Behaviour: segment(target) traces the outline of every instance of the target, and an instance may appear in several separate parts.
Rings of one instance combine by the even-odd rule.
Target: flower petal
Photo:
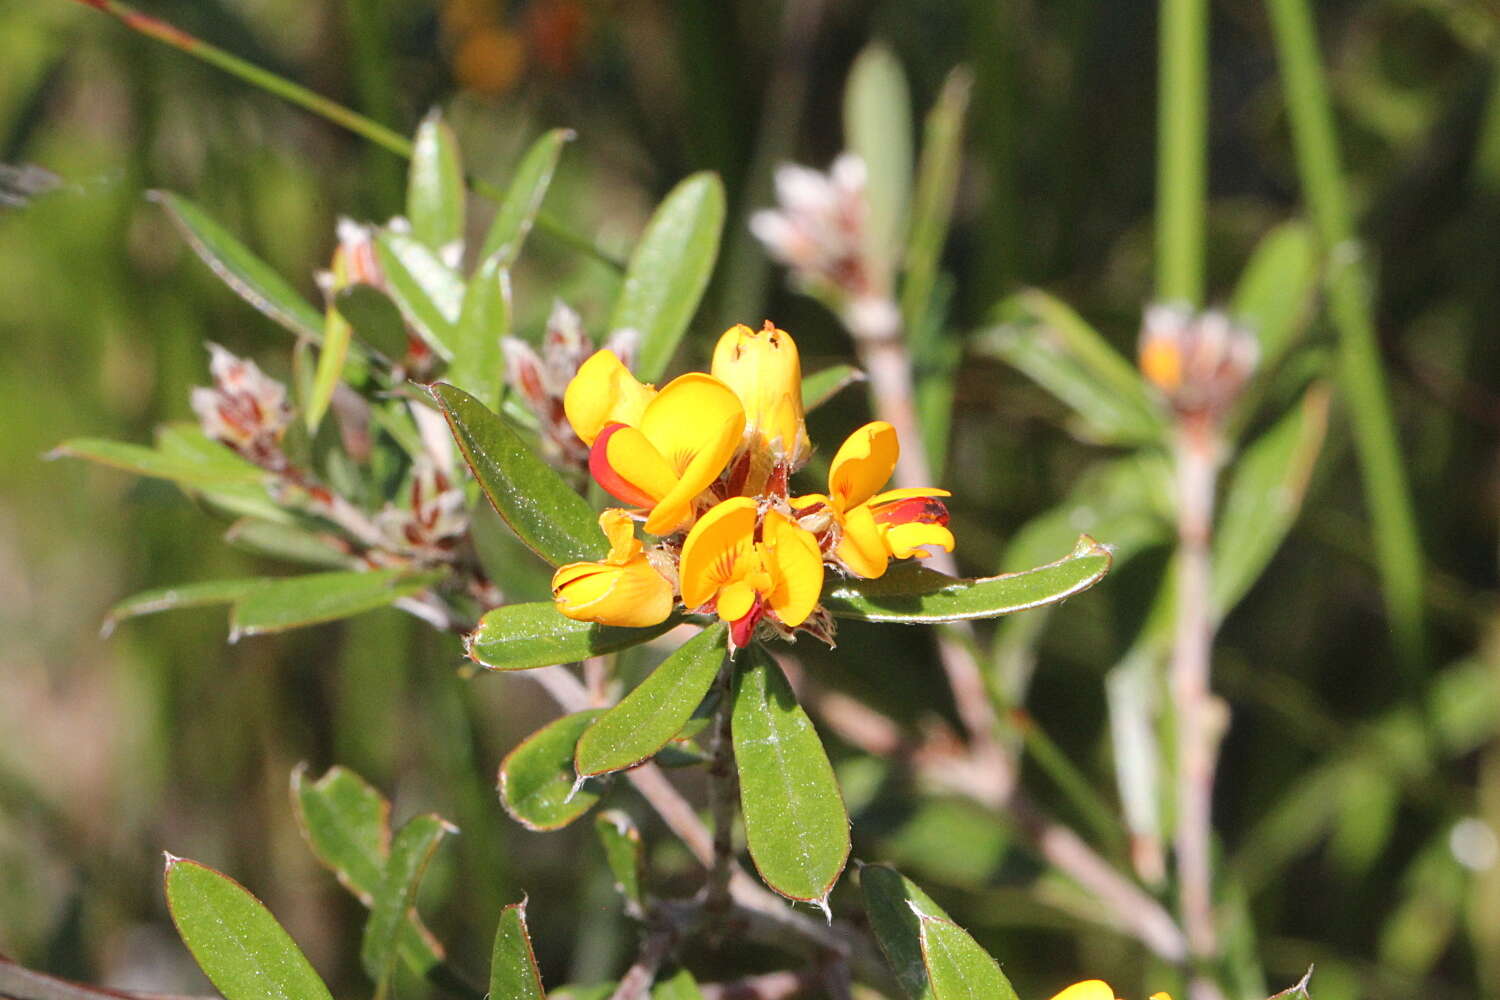
[[[836,549],[836,554],[849,570],[859,576],[873,579],[883,575],[889,562],[890,555],[878,526],[868,505],[860,505],[849,512],[844,518],[842,534]]]
[[[744,577],[748,568],[744,563],[753,556],[753,542],[756,519],[756,502],[750,498],[734,498],[718,504],[703,515],[688,534],[683,546],[679,570],[683,603],[689,609],[700,607],[712,599],[727,584]]]
[[[611,507],[602,512],[599,518],[599,525],[610,544],[610,551],[605,561],[617,565],[623,565],[635,556],[642,552],[643,546],[634,533],[633,520],[626,511]]]
[[[1072,985],[1055,995],[1051,1000],[1115,1000],[1116,994],[1110,986],[1101,980],[1089,980]]]
[[[793,338],[768,321],[762,330],[754,330],[742,324],[732,327],[721,336],[714,351],[711,372],[733,390],[742,402],[747,418],[746,445],[766,455],[762,463],[768,468],[777,459],[797,467],[810,451],[801,393],[801,373],[799,353]]]
[[[654,507],[662,497],[672,492],[679,482],[677,475],[666,461],[638,429],[619,423],[612,423],[605,427],[595,440],[589,456],[589,472],[602,488],[624,503],[647,508]]]
[[[719,592],[716,604],[716,611],[720,618],[730,622],[738,621],[751,611],[755,601],[755,589],[742,580],[733,582],[722,588]]]
[[[601,350],[594,353],[579,369],[568,385],[564,397],[564,411],[572,427],[585,444],[592,446],[600,433],[609,423],[622,423],[633,426],[638,425],[647,406],[658,393],[649,386],[639,382],[612,351]]]
[[[685,527],[692,521],[694,500],[717,479],[738,445],[743,427],[743,414],[731,414],[722,418],[717,428],[703,438],[701,450],[696,453],[683,471],[676,485],[658,501],[645,525],[646,532],[658,535],[668,535]]]
[[[955,540],[951,532],[945,525],[916,521],[888,526],[884,532],[885,544],[894,558],[901,559],[913,556],[924,558],[930,555],[927,547],[937,547],[949,552],[953,551]]]
[[[830,498],[839,510],[847,511],[869,500],[889,479],[895,467],[900,451],[898,436],[892,425],[883,421],[874,421],[856,430],[843,444],[833,458],[829,473]]]
[[[771,578],[772,588],[766,599],[783,624],[789,626],[801,625],[818,605],[821,595],[824,572],[822,557],[816,537],[777,511],[767,511],[763,521],[760,547],[763,562]]]
[[[656,571],[644,556],[638,556],[623,565],[603,563],[576,563],[563,566],[553,575],[552,588],[555,605],[560,613],[572,619],[625,627],[648,627],[664,621],[671,612],[674,602],[672,585]]]
[[[729,422],[734,426],[732,445],[737,445],[744,428],[745,414],[739,399],[731,389],[718,379],[703,373],[688,373],[677,378],[663,387],[643,412],[638,425],[640,429],[679,475],[683,475],[700,453],[719,444],[724,423]],[[716,476],[731,456],[725,453],[717,463]]]

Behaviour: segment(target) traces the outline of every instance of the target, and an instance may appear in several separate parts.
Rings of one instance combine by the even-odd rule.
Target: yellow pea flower
[[[689,610],[711,609],[731,625],[731,648],[739,648],[749,643],[761,618],[770,613],[780,625],[792,628],[802,624],[817,607],[821,593],[824,569],[817,539],[779,511],[769,510],[761,517],[755,498],[739,497],[720,502],[701,517],[689,533],[683,547],[679,571],[683,603]]]
[[[582,367],[565,394],[565,408],[576,433],[591,446],[588,468],[600,486],[619,500],[648,510],[644,530],[655,535],[668,535],[689,527],[695,515],[697,499],[719,476],[740,442],[746,418],[737,395],[715,377],[695,372],[678,377],[656,392],[640,385],[610,352],[600,351]]]
[[[620,509],[607,509],[600,515],[599,524],[612,546],[604,561],[572,563],[559,568],[552,579],[552,592],[556,609],[569,618],[615,626],[648,627],[664,622],[674,606],[674,586],[655,569],[646,555],[642,543],[635,537],[631,517]]]
[[[839,527],[839,539],[833,553],[852,573],[869,579],[883,575],[891,558],[927,557],[929,545],[952,551],[955,539],[948,527],[948,511],[939,498],[950,496],[947,491],[935,488],[901,489],[877,492],[889,480],[899,456],[899,442],[895,429],[884,421],[874,421],[855,431],[836,452],[830,467],[829,492],[793,498],[790,502],[804,524],[827,518]]]
[[[1090,980],[1077,983],[1068,987],[1054,996],[1051,1000],[1117,1000],[1115,992],[1108,984],[1100,980]],[[1153,993],[1150,1000],[1172,1000],[1166,992]]]
[[[767,320],[760,331],[741,324],[728,329],[720,338],[713,354],[711,374],[729,386],[739,396],[746,413],[744,443],[730,480],[735,493],[750,496],[761,494],[774,474],[784,477],[802,466],[811,450],[806,428],[801,389],[802,380],[799,353],[792,337]]]

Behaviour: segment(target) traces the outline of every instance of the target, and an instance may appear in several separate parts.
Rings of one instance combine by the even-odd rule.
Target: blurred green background
[[[459,677],[459,645],[391,611],[299,633],[226,645],[222,612],[176,613],[97,635],[105,609],[133,590],[279,569],[220,544],[222,528],[167,485],[42,456],[64,437],[87,434],[146,442],[157,422],[188,417],[188,388],[206,381],[204,341],[215,340],[286,376],[284,335],[217,283],[143,194],[168,187],[204,204],[312,297],[340,215],[382,220],[400,211],[404,166],[394,157],[69,0],[0,0],[0,163],[49,170],[59,183],[0,203],[0,953],[59,976],[165,992],[203,985],[168,924],[159,885],[162,848],[230,871],[264,898],[342,994],[360,993],[358,906],[314,863],[293,825],[286,780],[296,762],[349,765],[394,796],[399,815],[436,809],[465,831],[426,880],[427,911],[461,967],[481,968],[499,906],[530,892],[532,928],[548,982],[613,976],[634,945],[587,830],[531,835],[502,815],[491,790],[499,757],[554,710],[525,680]],[[1500,62],[1500,9],[1477,0],[1368,0],[1317,4],[1350,179],[1379,282],[1378,323],[1426,548],[1432,635],[1420,675],[1401,674],[1390,652],[1351,443],[1337,413],[1300,523],[1266,576],[1225,625],[1215,669],[1234,710],[1216,805],[1226,867],[1241,877],[1270,982],[1286,984],[1318,962],[1317,997],[1463,997],[1500,991],[1500,650],[1493,641],[1500,406]],[[547,207],[608,247],[626,250],[655,200],[689,170],[719,170],[731,196],[724,255],[684,355],[699,363],[725,325],[770,317],[799,338],[808,370],[849,358],[848,340],[821,307],[788,292],[745,226],[749,211],[768,204],[770,168],[789,159],[822,167],[837,154],[842,84],[853,56],[874,37],[895,48],[922,109],[955,63],[976,72],[967,156],[948,256],[955,330],[976,328],[1002,294],[1033,283],[1065,298],[1129,353],[1151,281],[1156,26],[1154,4],[1079,0],[927,3],[507,0],[151,0],[143,9],[409,133],[429,106],[444,106],[477,175],[502,181],[529,140],[553,125],[578,131]],[[856,855],[904,865],[998,956],[1024,997],[1097,973],[1130,990],[1149,972],[1133,948],[1024,885],[1036,870],[989,820],[956,801],[858,808],[880,765],[850,757],[843,775],[855,817]],[[1059,501],[1097,451],[1065,433],[1060,405],[1012,370],[980,361],[959,369],[949,468],[962,563],[991,572],[1015,526]],[[1230,0],[1213,8],[1210,289],[1222,298],[1256,240],[1300,206],[1284,107],[1262,5]],[[1166,558],[1151,551],[1051,621],[1028,708],[1112,799],[1102,675],[1129,644]],[[909,721],[951,712],[920,641],[847,628],[838,657],[810,656],[826,677]],[[611,298],[614,276],[539,238],[517,282],[521,328],[539,327],[555,292],[596,321]],[[838,440],[865,412],[856,392],[814,417],[814,440]],[[680,853],[661,836],[660,870],[693,881]]]

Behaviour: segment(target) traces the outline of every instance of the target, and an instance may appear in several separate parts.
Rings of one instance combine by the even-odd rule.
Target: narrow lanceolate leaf
[[[436,252],[410,235],[383,229],[376,237],[376,254],[390,294],[406,319],[426,344],[445,361],[451,359],[451,344],[461,312],[465,288],[462,278],[442,261]]]
[[[299,948],[260,901],[233,879],[198,863],[168,856],[164,887],[171,915],[179,934],[195,961],[226,1000],[330,1000],[330,993]]]
[[[49,453],[48,458],[71,457],[84,459],[147,477],[164,479],[190,487],[199,488],[259,483],[267,477],[265,471],[242,459],[227,448],[219,447],[218,453],[188,454],[170,453],[135,444],[95,438],[76,438],[65,442]]]
[[[573,764],[574,753],[580,736],[602,713],[603,709],[590,709],[557,719],[530,736],[505,757],[499,769],[498,790],[502,804],[510,815],[529,829],[540,831],[560,829],[583,815],[599,800],[602,790],[597,782],[587,781],[577,784]]]
[[[220,279],[252,306],[288,330],[316,341],[322,338],[323,319],[317,310],[268,264],[251,252],[243,243],[190,200],[169,192],[153,190],[148,197],[162,206],[194,251]]]
[[[934,1000],[1017,1000],[1016,994],[995,960],[965,931],[952,921],[925,912],[918,906],[914,911],[918,919],[921,950]]]
[[[867,865],[859,868],[860,883],[870,927],[899,985],[909,1000],[935,1000],[922,955],[919,921],[914,907],[939,918],[947,915],[921,889],[894,869],[883,865]]]
[[[1228,613],[1259,577],[1296,520],[1322,445],[1328,421],[1329,386],[1319,383],[1307,391],[1301,403],[1246,448],[1234,466],[1233,477],[1226,490],[1214,541],[1213,604],[1219,617]]]
[[[230,621],[232,642],[243,636],[280,631],[352,616],[391,604],[405,597],[412,596],[438,582],[444,576],[441,571],[416,573],[400,568],[382,570],[317,573],[271,580],[249,592],[235,604]]]
[[[693,975],[685,968],[681,968],[670,976],[658,979],[651,989],[650,1000],[703,1000],[703,995]]]
[[[976,350],[1010,363],[1074,410],[1088,435],[1102,442],[1139,443],[1161,440],[1167,426],[1161,410],[1149,396],[1135,367],[1068,305],[1041,291],[1028,290],[1003,301],[994,312],[998,325],[977,339]]]
[[[353,335],[353,327],[345,317],[331,305],[325,312],[324,335],[314,376],[312,389],[305,408],[304,418],[309,431],[315,432],[333,397],[335,391],[343,375]]]
[[[268,578],[237,578],[186,584],[143,591],[115,605],[108,614],[102,626],[103,635],[109,635],[120,621],[137,616],[171,610],[232,603],[256,589],[272,581]]]
[[[618,810],[608,810],[596,816],[595,827],[617,890],[628,903],[638,906],[645,904],[642,888],[643,847],[640,833],[628,815]]]
[[[471,278],[465,295],[462,313],[454,331],[452,345],[453,357],[445,376],[448,382],[468,393],[492,411],[498,406],[503,378],[504,361],[500,346],[501,339],[509,334],[511,326],[511,293],[510,278],[498,255],[486,259]]]
[[[235,522],[225,533],[224,539],[227,544],[265,557],[326,568],[348,568],[354,563],[347,547],[332,538],[294,525],[248,516]]]
[[[928,312],[936,282],[942,250],[948,233],[962,160],[964,125],[973,84],[973,74],[965,67],[958,67],[950,73],[936,102],[927,116],[905,259],[901,303],[903,321],[908,332],[920,328]]]
[[[463,238],[465,187],[457,139],[437,109],[433,109],[422,121],[415,136],[408,181],[406,212],[414,238],[436,251],[441,251]]]
[[[851,69],[844,95],[844,119],[845,147],[863,158],[868,172],[867,186],[868,220],[866,228],[867,254],[888,269],[893,268],[900,250],[904,246],[913,170],[912,136],[913,124],[910,96],[906,78],[898,59],[888,47],[878,43],[865,47]]]
[[[931,571],[914,562],[897,564],[877,579],[837,578],[825,589],[822,602],[835,616],[871,621],[910,623],[930,623],[989,618],[1053,604],[1088,589],[1105,576],[1111,565],[1109,549],[1085,535],[1080,537],[1073,552],[1062,560],[1034,569],[985,578],[958,579]]]
[[[577,742],[576,771],[582,777],[627,769],[648,759],[679,734],[706,695],[725,660],[727,626],[718,621],[681,646],[628,695],[589,728]]]
[[[849,821],[834,773],[818,735],[774,660],[757,648],[736,675],[732,711],[732,734],[749,852],[761,876],[770,887],[788,898],[826,904],[826,897],[844,868],[850,849]]]
[[[370,915],[365,926],[361,948],[361,962],[366,972],[376,984],[375,997],[386,996],[399,952],[398,947],[402,932],[414,910],[417,890],[430,859],[444,836],[458,831],[441,818],[431,813],[412,818],[397,834],[391,844],[380,887],[375,893]]]
[[[576,136],[572,130],[559,128],[549,131],[534,142],[519,164],[487,234],[480,255],[481,259],[498,256],[503,267],[509,267],[517,259],[539,211],[556,169],[563,147]]]
[[[697,173],[680,182],[657,208],[632,254],[609,323],[610,330],[635,329],[641,337],[636,372],[642,380],[655,383],[665,371],[701,299],[717,257],[725,212],[725,197],[722,182],[714,173]]]
[[[306,765],[299,765],[291,775],[294,816],[314,856],[337,877],[340,883],[367,907],[372,907],[384,881],[390,849],[390,804],[378,791],[352,771],[336,766],[315,782],[306,780]],[[409,967],[420,975],[436,982],[445,982],[444,951],[412,911],[400,931],[397,948]]]
[[[405,322],[399,308],[388,295],[368,284],[355,284],[338,290],[333,296],[333,304],[341,316],[352,325],[354,332],[365,344],[390,358],[401,358],[407,350],[407,338]]]
[[[652,628],[625,628],[575,621],[564,616],[549,602],[532,602],[501,606],[486,613],[475,631],[465,638],[468,656],[482,666],[496,670],[521,670],[577,661],[630,647],[661,635],[678,622],[673,618]]]
[[[804,409],[810,411],[827,402],[849,385],[865,380],[865,373],[854,366],[846,364],[838,364],[806,376],[802,383],[802,397]]]
[[[545,1000],[545,995],[525,919],[526,901],[522,901],[505,907],[502,911],[493,947],[489,1000]]]
[[[595,514],[586,501],[567,485],[557,472],[531,451],[505,420],[460,388],[439,382],[428,389],[445,413],[463,456],[493,507],[525,544],[552,565],[603,558],[607,546]]]
[[[1261,240],[1242,273],[1233,295],[1230,311],[1233,318],[1254,333],[1260,343],[1261,368],[1269,369],[1279,361],[1311,318],[1322,275],[1316,238],[1307,223],[1295,220],[1280,225]]]

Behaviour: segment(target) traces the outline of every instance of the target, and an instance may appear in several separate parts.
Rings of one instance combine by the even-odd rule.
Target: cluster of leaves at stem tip
[[[523,740],[500,764],[502,806],[531,830],[561,829],[607,797],[616,776],[645,765],[699,766],[716,751],[733,759],[749,856],[764,883],[786,898],[824,906],[850,855],[850,822],[824,746],[771,650],[802,635],[833,645],[837,619],[930,624],[989,618],[1056,603],[1093,585],[1110,569],[1112,552],[1085,535],[1069,551],[1058,527],[1079,522],[1067,508],[1021,529],[1006,561],[1017,572],[965,580],[924,568],[922,558],[955,549],[942,488],[912,484],[886,489],[905,443],[885,420],[853,429],[815,484],[800,479],[813,453],[804,414],[859,377],[848,364],[804,376],[794,337],[768,320],[718,333],[709,370],[663,380],[691,325],[715,263],[726,207],[717,176],[687,177],[657,207],[628,258],[597,349],[576,312],[557,302],[542,330],[517,329],[511,270],[517,266],[571,132],[547,132],[522,157],[481,241],[471,241],[463,167],[452,130],[434,113],[415,135],[405,215],[382,225],[341,222],[317,308],[200,206],[172,192],[153,195],[197,253],[240,297],[295,337],[290,387],[216,345],[211,348],[212,385],[193,394],[197,423],[163,426],[153,447],[95,439],[69,440],[57,451],[173,482],[231,522],[226,541],[310,570],[297,575],[188,583],[140,594],[117,605],[107,622],[186,606],[229,605],[231,638],[297,628],[391,605],[458,635],[472,661],[493,671],[551,670],[653,644],[671,650],[624,698],[592,703],[572,674],[559,681],[568,713]],[[757,215],[754,229],[803,289],[835,307],[850,327],[903,322],[920,352],[934,302],[936,257],[947,224],[967,78],[956,74],[933,111],[913,198],[910,167],[872,150],[891,100],[888,55],[863,58],[849,108],[852,148],[827,178],[810,171],[782,175],[783,210]],[[1173,408],[1194,407],[1209,322],[1172,314],[1143,348],[1144,379],[1063,303],[1031,291],[1005,303],[974,349],[1011,362],[1070,406],[1083,436],[1136,449],[1084,483],[1099,535],[1117,535],[1125,558],[1164,530],[1155,490],[1112,488],[1122,477],[1159,481]],[[293,774],[297,818],[314,853],[370,911],[359,957],[381,996],[403,968],[459,996],[483,994],[455,973],[414,909],[423,869],[453,826],[430,814],[391,830],[389,802],[353,773],[336,767],[315,782]],[[169,855],[166,893],[183,940],[227,1000],[262,996],[269,981],[286,997],[325,998],[328,990],[264,907],[225,875]],[[1251,446],[1225,509],[1215,610],[1222,615],[1255,579],[1289,525],[1321,439],[1325,394],[1313,384],[1290,414]],[[860,879],[870,926],[900,987],[913,998],[1014,996],[999,966],[920,889],[889,868],[866,865]],[[1295,224],[1273,234],[1236,295],[1235,316],[1257,332],[1262,367],[1289,352],[1311,290],[1311,240]],[[639,834],[623,812],[605,811],[596,826],[629,911],[643,919],[669,911],[645,887]],[[495,940],[490,996],[543,997],[521,902],[505,909]],[[1065,989],[1058,1000],[1113,1000],[1109,987],[1094,980]],[[695,996],[689,973],[659,979],[660,996]],[[847,219],[841,199],[854,201],[861,227],[825,232],[824,218]],[[1259,390],[1252,385],[1239,409],[1215,417],[1240,428]],[[905,225],[913,248],[904,262],[868,248],[898,246]],[[816,228],[828,245],[809,255],[804,237]],[[599,512],[586,491],[613,500]]]

